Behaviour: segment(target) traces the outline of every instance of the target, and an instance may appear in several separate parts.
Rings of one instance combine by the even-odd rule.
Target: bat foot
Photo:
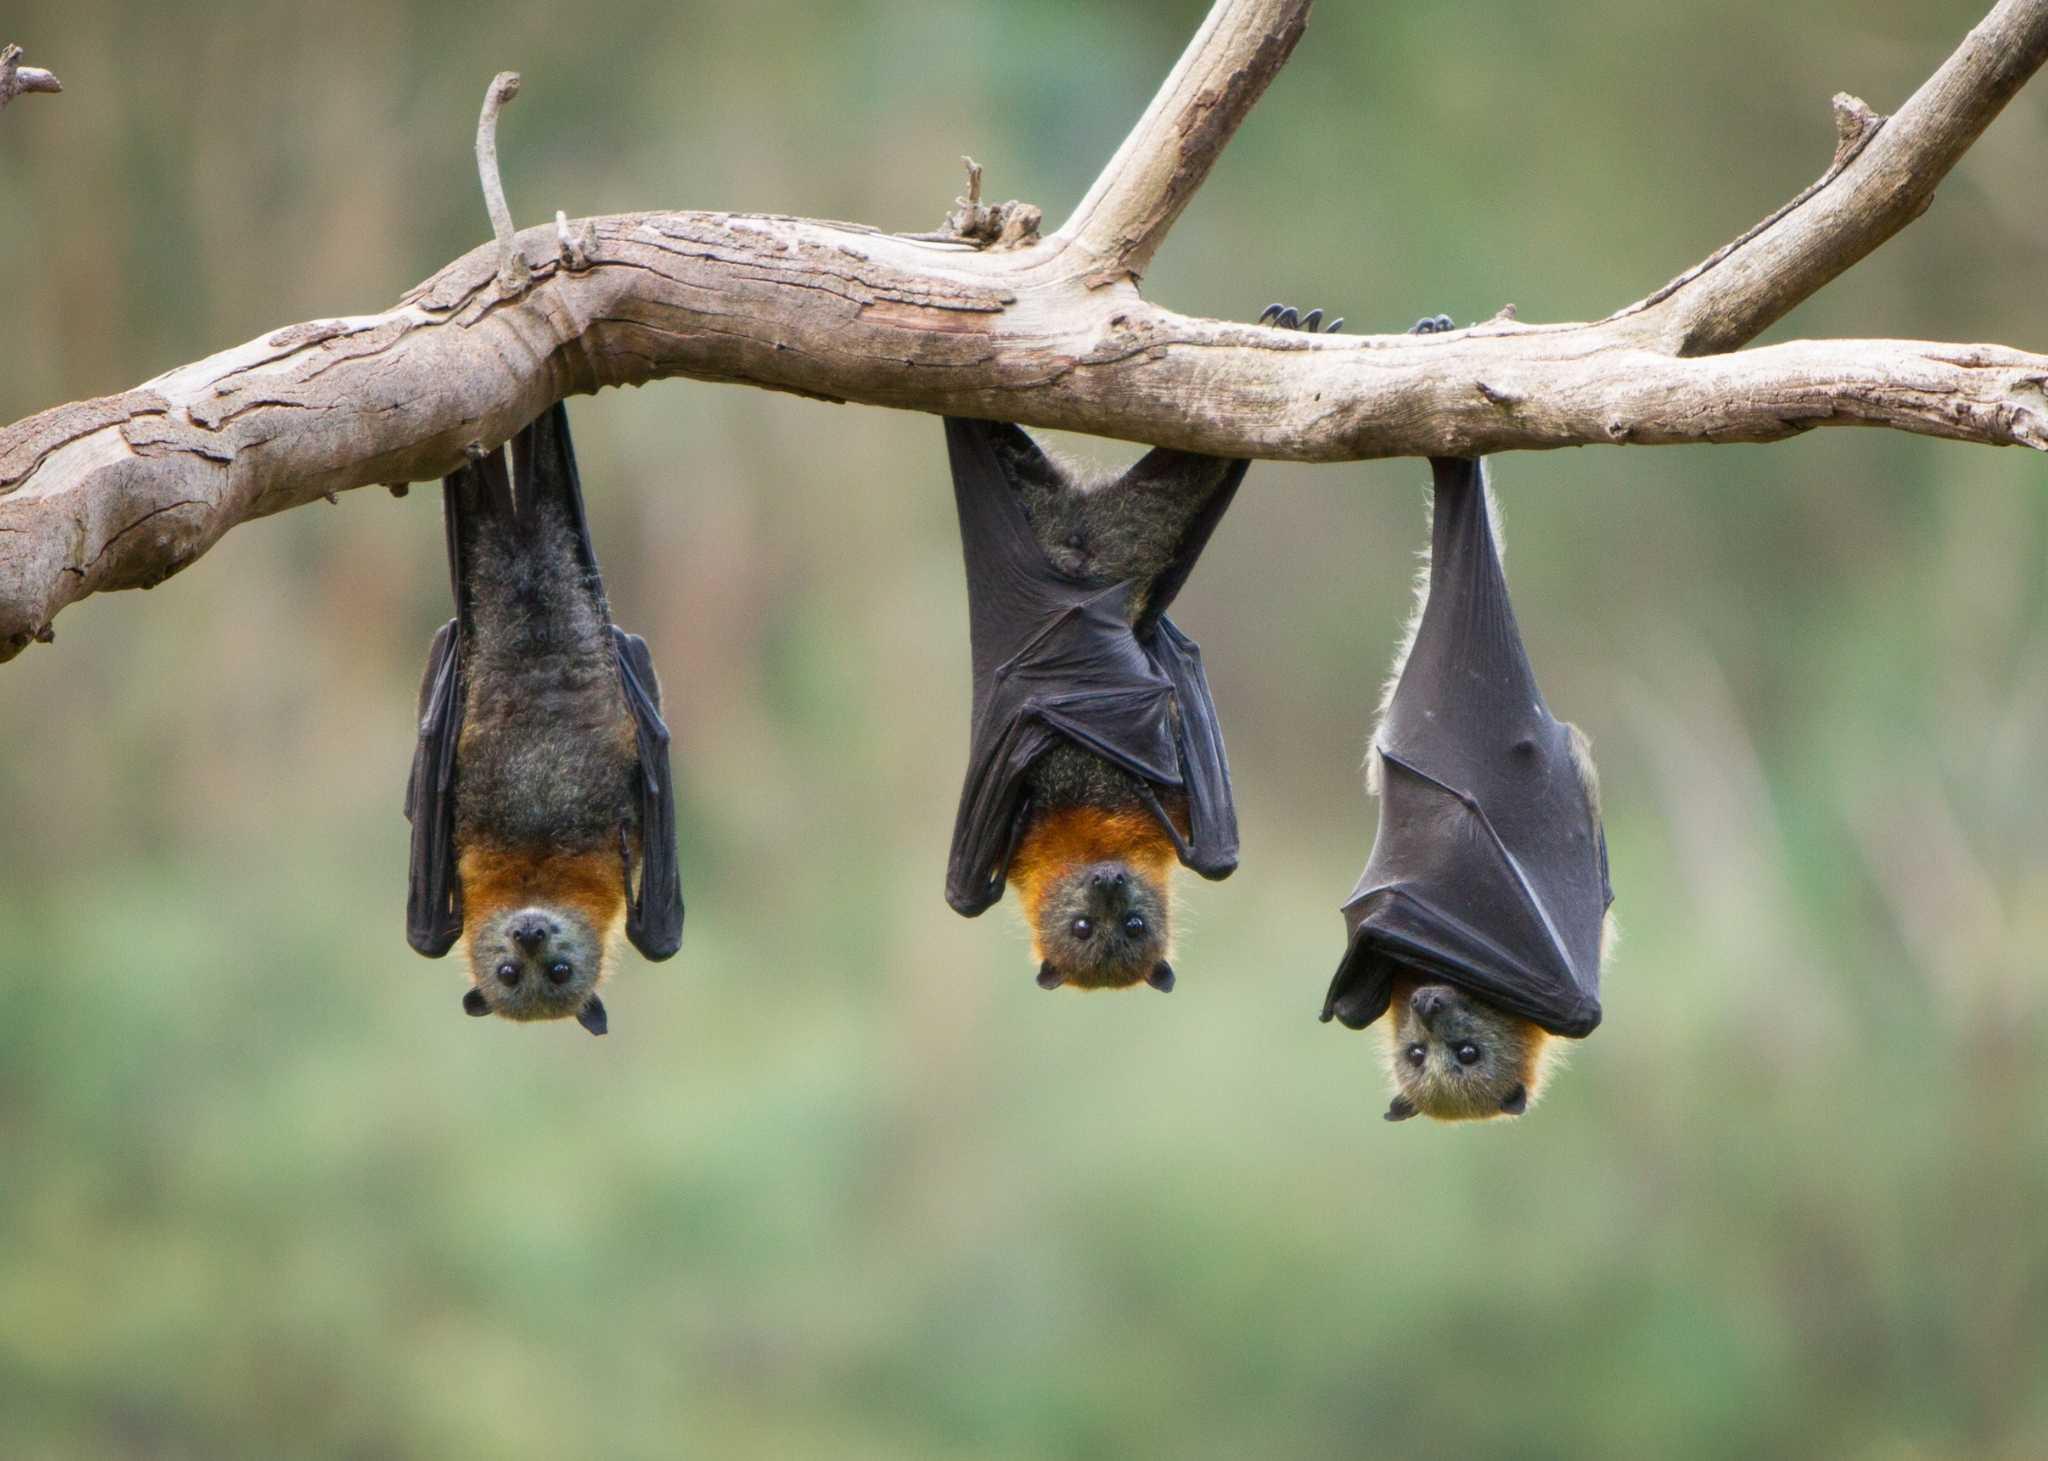
[[[1266,307],[1259,317],[1257,323],[1279,329],[1298,330],[1308,333],[1336,333],[1345,322],[1341,317],[1332,321],[1325,330],[1322,326],[1324,311],[1319,307],[1303,313],[1290,306],[1276,302]]]
[[[1440,333],[1456,329],[1455,324],[1449,315],[1439,313],[1418,319],[1409,329],[1407,333],[1420,334]]]

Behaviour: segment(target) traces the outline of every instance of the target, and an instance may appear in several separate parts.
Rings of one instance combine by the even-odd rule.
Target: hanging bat
[[[1367,779],[1380,804],[1378,833],[1367,866],[1344,910],[1350,939],[1321,1016],[1360,1030],[1394,1009],[1388,1032],[1395,1094],[1386,1118],[1472,1119],[1521,1114],[1540,1092],[1554,1053],[1548,1036],[1583,1038],[1600,1023],[1599,982],[1612,905],[1597,777],[1584,735],[1552,715],[1538,688],[1511,609],[1497,545],[1493,498],[1479,460],[1435,457],[1431,553],[1426,582],[1374,736]],[[1416,325],[1421,334],[1451,327],[1438,315]]]
[[[1121,474],[1093,473],[1053,458],[1014,425],[948,417],[945,427],[966,565],[974,684],[970,756],[950,854],[947,900],[961,914],[974,917],[1000,900],[1007,880],[1016,881],[1043,987],[1173,989],[1169,874],[1176,860],[1209,880],[1226,877],[1237,862],[1237,825],[1220,727],[1197,647],[1164,616],[1245,476],[1248,463],[1159,448]],[[1260,321],[1316,332],[1323,316],[1275,306]]]
[[[501,449],[475,459],[444,480],[444,516],[456,616],[435,634],[421,691],[419,736],[404,806],[412,827],[407,937],[417,952],[436,958],[462,942],[471,971],[464,1011],[524,1021],[573,1017],[594,1036],[607,1032],[607,1013],[599,995],[622,932],[647,959],[666,960],[679,948],[684,912],[676,860],[673,788],[657,677],[645,642],[613,625],[588,530],[564,406],[558,403],[513,438],[511,476]]]

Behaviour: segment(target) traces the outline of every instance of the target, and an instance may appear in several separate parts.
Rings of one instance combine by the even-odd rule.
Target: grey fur
[[[1136,983],[1164,963],[1168,933],[1168,910],[1163,897],[1141,877],[1131,874],[1122,863],[1106,862],[1083,867],[1066,876],[1048,891],[1040,918],[1040,939],[1045,959],[1073,982],[1084,985]],[[1170,968],[1163,980],[1171,988]]]
[[[603,604],[585,585],[574,526],[560,501],[542,498],[530,537],[494,516],[480,516],[468,555],[468,587],[473,608],[463,728],[457,754],[458,844],[530,847],[575,853],[615,845],[621,825],[639,840],[638,755]]]

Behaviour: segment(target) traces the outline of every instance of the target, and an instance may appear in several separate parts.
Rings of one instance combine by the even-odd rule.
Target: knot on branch
[[[980,200],[982,169],[971,157],[962,157],[967,172],[968,190],[966,197],[955,198],[955,208],[946,217],[944,229],[934,236],[969,242],[980,248],[1010,248],[1037,242],[1043,212],[1038,206],[1014,200],[993,204],[983,204]]]
[[[21,46],[11,43],[0,48],[0,109],[4,109],[17,95],[24,93],[60,93],[63,89],[60,81],[52,72],[40,68],[20,66],[19,62],[24,53]]]
[[[1887,120],[1859,98],[1845,92],[1839,92],[1831,99],[1838,140],[1829,173],[1837,172],[1856,156]]]

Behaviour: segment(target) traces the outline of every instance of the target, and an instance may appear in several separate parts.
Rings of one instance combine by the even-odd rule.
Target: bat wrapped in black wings
[[[1552,715],[1537,686],[1511,607],[1496,545],[1482,466],[1475,460],[1433,458],[1434,516],[1426,603],[1373,745],[1380,799],[1379,828],[1368,864],[1344,910],[1351,936],[1321,1015],[1360,1029],[1385,1014],[1397,984],[1447,983],[1554,1034],[1582,1038],[1600,1023],[1599,983],[1605,917],[1612,899],[1595,777],[1582,736]],[[1408,1052],[1426,1057],[1420,1038]]]
[[[406,928],[413,948],[433,958],[466,940],[473,983],[463,999],[468,1012],[531,1020],[573,1015],[594,1033],[604,1033],[606,1013],[597,993],[620,931],[649,959],[668,959],[679,947],[684,910],[676,858],[674,796],[658,681],[645,641],[613,626],[590,537],[564,407],[558,403],[514,437],[510,476],[501,450],[466,464],[444,481],[444,516],[456,616],[436,633],[421,691],[419,736],[404,807],[413,827]]]
[[[976,916],[1000,899],[1013,852],[1029,815],[1029,771],[1050,748],[1066,741],[1121,769],[1184,865],[1210,879],[1226,877],[1237,865],[1237,825],[1220,729],[1198,649],[1164,614],[1244,476],[1248,464],[1157,450],[1097,493],[1113,495],[1150,476],[1204,472],[1206,497],[1160,571],[1149,579],[1078,577],[1057,568],[1040,545],[1019,498],[1020,478],[1060,471],[1024,432],[1012,425],[948,418],[946,432],[968,580],[974,689],[969,765],[957,815],[948,875],[947,901],[963,915]],[[1161,796],[1185,798],[1185,830],[1166,809]]]
[[[1013,882],[1032,934],[1040,987],[1172,989],[1170,873],[1175,862],[1215,880],[1236,868],[1238,832],[1220,726],[1198,649],[1165,615],[1245,478],[1248,462],[1157,447],[1123,473],[1095,473],[1052,458],[1017,426],[949,418],[946,433],[966,565],[974,678],[972,738],[948,871],[948,902],[963,915],[979,915]],[[1320,334],[1322,313],[1273,305],[1258,323]]]

